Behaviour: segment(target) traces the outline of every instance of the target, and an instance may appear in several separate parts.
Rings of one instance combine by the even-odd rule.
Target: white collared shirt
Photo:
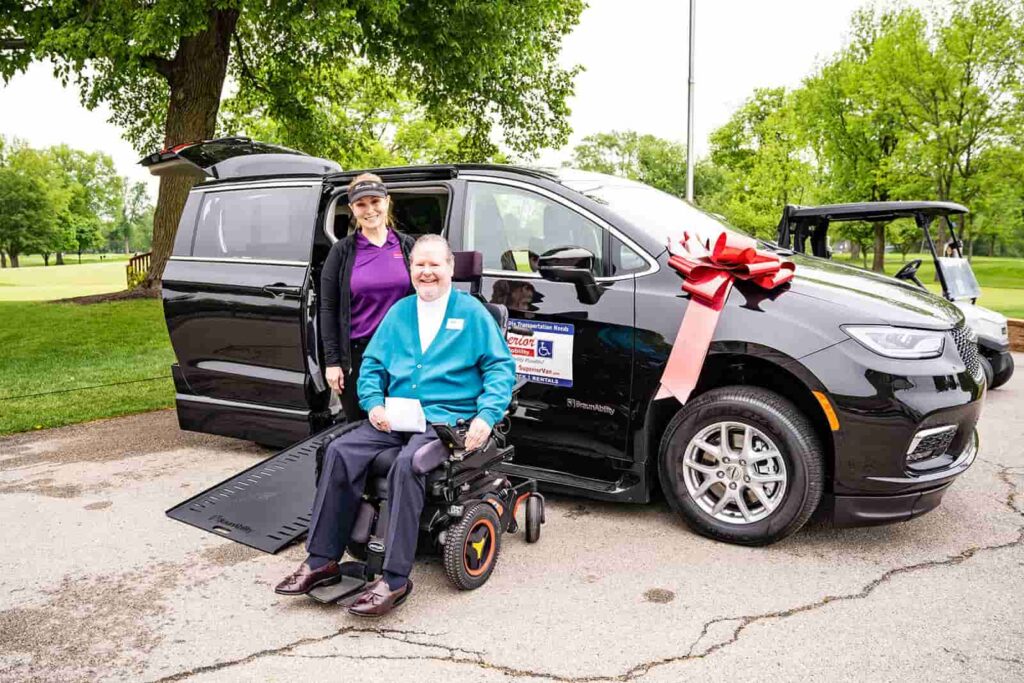
[[[421,352],[425,353],[439,331],[443,322],[449,298],[451,294],[451,287],[449,286],[445,293],[433,301],[428,302],[417,296],[416,302],[419,328],[419,336],[421,347]]]

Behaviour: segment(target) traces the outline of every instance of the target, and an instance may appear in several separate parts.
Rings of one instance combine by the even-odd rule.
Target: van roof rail
[[[359,174],[372,173],[381,177],[384,181],[391,182],[431,180],[449,180],[458,177],[460,173],[477,171],[510,173],[549,180],[558,180],[558,176],[552,172],[537,168],[500,164],[470,163],[461,163],[457,164],[440,164],[375,168],[352,170],[328,175],[324,180],[338,184],[346,184]]]

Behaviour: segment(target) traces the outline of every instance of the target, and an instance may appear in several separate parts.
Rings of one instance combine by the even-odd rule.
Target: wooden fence
[[[142,283],[149,270],[152,256],[151,252],[147,252],[135,256],[130,259],[126,268],[127,288],[131,289]]]

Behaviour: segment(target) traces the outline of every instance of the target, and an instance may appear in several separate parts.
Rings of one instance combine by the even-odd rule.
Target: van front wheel
[[[810,422],[789,400],[760,387],[733,386],[714,389],[695,398],[677,413],[666,428],[660,445],[659,472],[661,486],[671,507],[697,532],[718,540],[745,545],[766,545],[782,539],[801,528],[819,504],[824,486],[824,468],[821,444]]]

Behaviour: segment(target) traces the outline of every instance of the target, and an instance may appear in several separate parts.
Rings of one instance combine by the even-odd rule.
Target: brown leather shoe
[[[358,597],[349,609],[350,614],[363,617],[381,617],[403,603],[411,592],[413,587],[412,581],[408,579],[405,586],[395,591],[391,591],[382,577],[374,582],[362,593]]]
[[[298,569],[288,576],[275,587],[275,592],[284,595],[302,595],[307,593],[315,587],[337,583],[342,578],[337,561],[330,561],[325,565],[315,570],[310,569],[304,561]]]

